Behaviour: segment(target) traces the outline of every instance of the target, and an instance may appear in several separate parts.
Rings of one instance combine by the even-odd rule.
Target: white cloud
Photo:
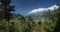
[[[57,9],[60,7],[56,5],[53,5],[53,6],[46,8],[42,8],[34,9],[30,12],[28,14],[39,12],[44,11],[52,10]]]

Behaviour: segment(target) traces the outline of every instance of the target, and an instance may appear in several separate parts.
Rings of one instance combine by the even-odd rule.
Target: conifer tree
[[[11,29],[15,30],[14,29],[14,25],[13,28],[9,28],[10,24],[11,25],[12,27],[13,23],[12,26],[11,24],[9,21],[11,18],[13,14],[12,12],[15,11],[14,8],[15,6],[10,4],[11,2],[11,0],[0,0],[0,21],[1,19],[0,24],[0,29],[1,27],[0,32],[11,32]]]
[[[10,12],[14,11],[14,7],[16,7],[11,5],[10,6],[11,0],[0,0],[0,8],[1,12],[0,10],[0,16],[1,18],[6,20],[9,21],[12,15],[12,13]]]

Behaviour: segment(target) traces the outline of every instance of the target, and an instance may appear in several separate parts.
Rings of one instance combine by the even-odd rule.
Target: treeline
[[[11,2],[11,0],[0,0],[0,32],[60,32],[60,6],[57,10],[51,11],[54,12],[48,15],[50,17],[44,17],[43,19],[39,18],[34,18],[30,16],[27,16],[25,17],[19,14],[13,13],[15,11],[14,7],[16,6],[10,4]],[[49,12],[50,12],[50,11],[49,10]]]

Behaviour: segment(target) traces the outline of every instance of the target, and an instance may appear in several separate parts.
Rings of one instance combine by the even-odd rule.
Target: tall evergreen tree
[[[16,7],[11,5],[10,6],[11,0],[0,0],[0,8],[1,12],[0,10],[0,16],[1,18],[6,20],[9,21],[12,15],[12,13],[10,12],[14,11],[14,7]]]
[[[12,23],[12,26],[11,23],[8,21],[12,18],[10,17],[14,14],[11,12],[15,11],[14,8],[15,6],[10,4],[11,2],[11,0],[0,0],[0,21],[1,19],[0,24],[0,29],[1,27],[0,32],[10,32],[15,29]],[[14,28],[9,28],[12,27]],[[12,29],[12,30],[11,31],[11,29]],[[15,32],[15,31],[14,30],[14,32]]]

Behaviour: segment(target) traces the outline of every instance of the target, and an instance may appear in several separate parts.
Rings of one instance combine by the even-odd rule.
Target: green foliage
[[[11,19],[12,15],[12,13],[10,12],[14,11],[14,7],[16,7],[11,5],[10,6],[11,0],[0,0],[0,32],[15,32],[16,31],[13,24],[11,24],[9,20]],[[13,27],[13,28],[12,29],[12,27]]]
[[[11,1],[12,0],[0,0],[0,32],[60,32],[60,27],[59,29],[60,25],[60,6],[58,10],[50,11],[50,10],[46,13],[43,12],[44,15],[41,15],[44,17],[35,18],[31,16],[25,17],[19,14],[13,13],[11,12],[15,11],[14,8],[16,6],[12,5],[14,6],[10,5]]]
[[[54,32],[60,32],[60,6],[57,11],[56,9],[56,13],[55,14],[57,19],[56,24],[56,28],[55,26]]]
[[[14,7],[16,7],[11,5],[10,6],[11,0],[0,0],[1,5],[0,6],[0,11],[1,9],[0,13],[0,17],[8,21],[9,21],[12,15],[12,13],[10,12],[14,11]]]

